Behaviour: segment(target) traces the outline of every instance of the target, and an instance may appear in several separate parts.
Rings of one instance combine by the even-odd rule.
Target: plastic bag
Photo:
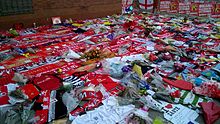
[[[122,69],[126,64],[122,62],[118,61],[120,62],[105,61],[101,64],[103,65],[103,69],[106,73],[110,74],[111,77],[116,78],[122,78],[124,74]]]
[[[209,97],[216,98],[220,98],[220,84],[217,82],[205,82],[199,87],[194,87],[193,90],[196,94],[204,95]]]
[[[75,109],[79,104],[79,100],[76,98],[72,97],[69,93],[65,92],[62,97],[62,100],[65,105],[66,105],[68,113],[69,113]]]
[[[141,97],[140,101],[142,102],[148,107],[154,110],[161,111],[162,106],[161,105],[160,103],[155,100],[149,95],[145,96],[147,97]]]
[[[200,104],[200,105],[203,109],[204,114],[205,118],[206,124],[213,124],[216,120],[220,118],[220,109],[219,105],[218,107],[216,103],[212,102],[208,102],[208,103],[203,102],[201,103]]]
[[[13,78],[12,79],[13,81],[21,83],[26,84],[28,80],[26,77],[19,73],[15,73]]]
[[[79,59],[81,56],[72,50],[70,48],[67,53],[63,55],[64,58],[69,59]]]

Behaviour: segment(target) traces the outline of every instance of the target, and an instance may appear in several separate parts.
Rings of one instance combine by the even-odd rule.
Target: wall
[[[3,29],[7,29],[11,27],[15,23],[19,23],[21,22],[25,24],[25,27],[30,27],[35,22],[39,25],[46,24],[50,24],[51,22],[51,17],[55,16],[59,16],[63,18],[82,19],[92,18],[101,17],[108,15],[116,14],[121,12],[121,0],[33,0],[33,5],[34,13],[30,14],[25,14],[9,16],[4,16],[0,17],[0,30]]]

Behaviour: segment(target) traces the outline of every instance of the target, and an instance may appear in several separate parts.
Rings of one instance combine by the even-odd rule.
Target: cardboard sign
[[[201,4],[192,2],[190,6],[190,15],[197,16],[198,16],[199,12],[199,5]]]
[[[162,106],[162,110],[164,113],[164,118],[165,118],[170,121],[174,124],[189,124],[189,123],[194,121],[199,115],[197,112],[184,106],[180,104],[171,104],[161,101],[159,102],[161,102],[163,107]],[[193,124],[195,123],[190,123]]]
[[[161,0],[160,3],[160,11],[163,12],[169,12],[170,10],[170,1],[168,0]]]
[[[211,2],[207,3],[200,3],[199,8],[199,16],[206,16],[206,17],[211,15],[213,6]]]
[[[178,13],[179,7],[179,3],[175,1],[176,2],[171,2],[170,5],[170,13]]]
[[[189,14],[190,12],[190,2],[182,2],[180,3],[179,4],[179,13],[182,14]]]

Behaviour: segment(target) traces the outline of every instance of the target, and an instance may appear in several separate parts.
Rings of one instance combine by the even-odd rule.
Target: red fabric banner
[[[212,18],[220,18],[220,3],[218,4],[213,5],[212,14]]]
[[[180,2],[179,5],[179,13],[182,14],[189,14],[190,12],[190,4],[192,3],[188,2]]]
[[[192,2],[190,6],[190,15],[197,16],[198,16],[199,12],[199,5],[201,4]]]
[[[170,5],[170,13],[178,13],[179,8],[179,4],[176,0],[175,2],[171,2]]]
[[[160,3],[160,11],[163,12],[169,12],[170,10],[170,1],[168,0],[161,0]]]
[[[207,2],[205,3],[200,3],[199,8],[199,16],[203,16],[208,17],[206,16],[211,16],[212,12],[213,4],[211,2]]]

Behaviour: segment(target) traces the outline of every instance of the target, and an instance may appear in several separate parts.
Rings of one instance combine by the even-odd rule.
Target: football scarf
[[[189,91],[183,90],[179,93],[181,93],[181,96],[178,98],[172,98],[172,100],[176,103],[188,105],[191,105],[192,107],[196,107],[200,108],[199,103],[202,102],[207,102],[212,100],[210,99],[208,99],[204,97],[196,95],[193,93]]]
[[[63,83],[64,87],[66,85],[81,86],[84,84],[84,81],[83,81],[79,78],[75,76],[68,76],[70,77],[66,77],[63,79]]]
[[[49,91],[53,90],[56,90],[62,86],[62,81],[58,76],[54,75],[50,74],[52,75],[46,74],[44,74],[39,77],[35,77],[32,81],[32,83],[36,85],[39,89],[44,90],[51,90]]]

